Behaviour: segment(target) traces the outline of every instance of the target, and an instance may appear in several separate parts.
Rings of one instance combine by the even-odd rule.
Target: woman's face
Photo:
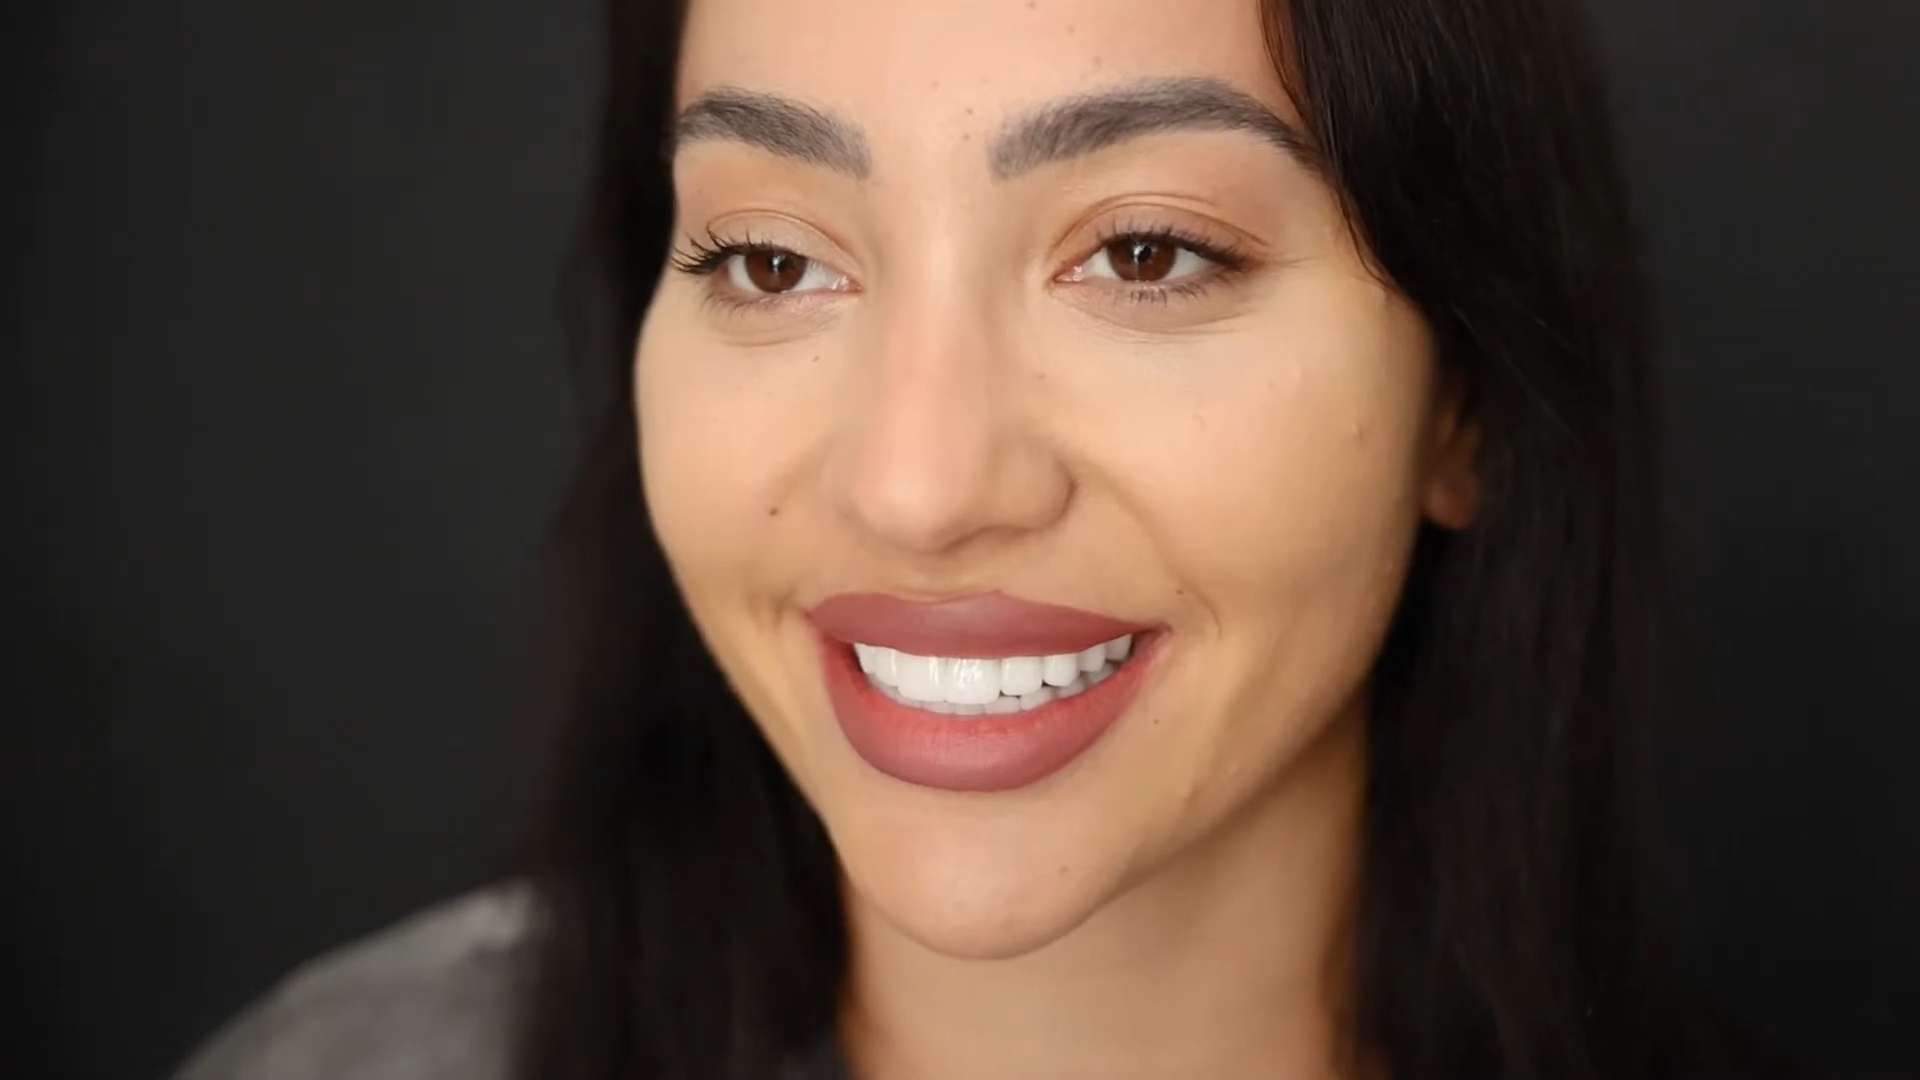
[[[1469,433],[1455,423],[1422,318],[1370,272],[1331,190],[1293,140],[1299,121],[1270,65],[1254,0],[811,0],[692,0],[679,74],[676,252],[642,328],[635,364],[644,484],[655,527],[700,629],[737,692],[829,829],[857,897],[908,936],[949,955],[1016,956],[1057,938],[1294,782],[1329,739],[1357,740],[1363,687],[1400,592],[1419,521],[1463,525],[1473,504]]]

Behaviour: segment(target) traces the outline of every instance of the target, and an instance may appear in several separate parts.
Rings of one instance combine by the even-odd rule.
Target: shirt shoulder
[[[530,898],[523,886],[507,885],[455,899],[299,967],[212,1037],[176,1073],[173,1080],[507,1080],[515,1007],[530,918]]]

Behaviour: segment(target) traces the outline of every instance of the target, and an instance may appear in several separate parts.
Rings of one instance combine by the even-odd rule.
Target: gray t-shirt
[[[175,1080],[507,1080],[513,997],[527,924],[527,897],[520,887],[504,886],[454,900],[306,964],[217,1033],[175,1074]]]
[[[530,900],[523,886],[506,885],[456,899],[305,964],[216,1034],[175,1074],[173,1080],[508,1080],[515,997],[523,978]],[[790,1080],[846,1080],[838,1052],[828,1043],[810,1060],[791,1065]]]

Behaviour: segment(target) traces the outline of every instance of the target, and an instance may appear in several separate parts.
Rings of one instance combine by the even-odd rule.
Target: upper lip
[[[963,658],[1002,658],[1012,656],[1044,656],[1078,652],[1128,634],[1148,630],[1151,626],[1094,612],[1014,597],[996,591],[931,601],[915,600],[879,593],[850,593],[829,597],[807,612],[811,621],[827,637],[844,642],[888,647],[915,655]]]

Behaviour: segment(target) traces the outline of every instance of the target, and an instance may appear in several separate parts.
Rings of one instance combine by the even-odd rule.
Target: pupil
[[[1110,254],[1119,277],[1124,280],[1146,282],[1161,280],[1171,270],[1177,255],[1176,247],[1149,240],[1132,239],[1121,241],[1115,245],[1119,250]]]
[[[749,279],[757,290],[768,293],[783,293],[795,287],[805,275],[806,260],[789,252],[775,251],[752,252],[746,257],[745,268]]]

